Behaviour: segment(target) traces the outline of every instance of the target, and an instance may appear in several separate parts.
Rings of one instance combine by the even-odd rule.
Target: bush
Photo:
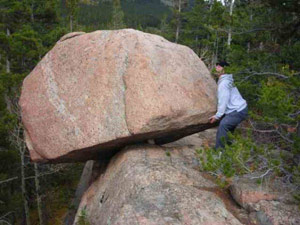
[[[87,219],[87,213],[85,208],[80,211],[79,219],[76,225],[90,225],[90,224]]]
[[[273,151],[272,152],[273,146],[271,145],[258,145],[252,140],[250,131],[245,138],[240,133],[236,133],[233,134],[229,133],[229,140],[231,141],[231,145],[226,144],[224,149],[220,151],[213,148],[207,148],[197,149],[196,151],[199,157],[201,164],[201,169],[208,172],[213,175],[217,177],[217,182],[221,187],[225,187],[230,184],[231,179],[235,176],[251,173],[256,171],[265,172],[269,170],[274,172],[275,175],[280,174],[280,169],[283,165],[281,157]]]

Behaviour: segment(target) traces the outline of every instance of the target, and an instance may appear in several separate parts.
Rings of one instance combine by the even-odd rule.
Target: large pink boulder
[[[172,43],[159,36],[129,29],[110,31],[97,31],[90,33],[79,32],[67,34],[49,51],[34,69],[24,80],[20,100],[21,112],[25,130],[25,137],[32,161],[53,162],[84,161],[91,159],[109,157],[120,148],[132,143],[142,142],[148,139],[154,139],[155,143],[166,143],[190,134],[209,128],[208,118],[216,112],[216,84],[205,65],[191,49],[185,46]]]

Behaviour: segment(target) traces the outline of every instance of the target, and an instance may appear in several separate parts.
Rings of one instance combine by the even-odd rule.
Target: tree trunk
[[[232,16],[233,12],[233,8],[235,0],[231,0],[230,7],[230,16]]]
[[[21,63],[23,69],[25,66],[25,59],[23,55],[22,58]]]
[[[28,203],[26,195],[27,195],[26,189],[25,176],[25,159],[24,161],[25,155],[25,143],[19,143],[19,148],[21,160],[21,185],[22,193],[24,208],[25,215],[26,221],[26,225],[30,225],[29,210]]]
[[[74,16],[70,15],[70,32],[73,32],[73,17]]]
[[[39,172],[37,163],[34,163],[35,179],[35,188],[37,199],[37,205],[38,213],[39,217],[40,225],[43,225],[44,224],[43,217],[42,208],[42,204],[40,192],[39,176]]]
[[[75,196],[72,202],[72,206],[69,211],[67,215],[64,220],[64,224],[67,225],[72,225],[74,221],[76,213],[80,203],[81,199],[82,196],[89,186],[90,185],[90,181],[92,177],[92,171],[94,163],[94,161],[92,160],[88,160],[85,165],[79,182],[76,191]]]
[[[236,0],[231,0],[230,7],[230,26],[229,30],[228,35],[227,45],[229,46],[231,45],[232,37],[232,19],[233,21],[232,17],[233,11],[234,1]]]
[[[264,49],[264,45],[263,42],[260,42],[259,47],[260,50],[262,51]]]
[[[300,120],[297,125],[297,137],[299,137],[300,139]]]
[[[13,114],[12,105],[11,101],[8,95],[5,93],[4,98],[6,105],[6,107],[8,111],[9,112]]]
[[[249,53],[251,49],[251,45],[250,41],[248,41],[247,46],[247,53]],[[254,20],[253,19],[253,14],[251,9],[250,11],[250,21]]]
[[[212,9],[212,7],[214,3],[214,0],[210,0],[210,4],[209,2],[210,6],[210,12]]]
[[[230,27],[228,32],[228,36],[227,45],[230,46],[231,45],[232,35],[232,28]]]
[[[10,73],[11,72],[10,65],[9,55],[7,51],[6,60],[6,73]],[[8,27],[7,29],[7,37],[11,36],[10,35],[10,31]]]
[[[181,14],[180,16],[181,12],[181,0],[179,0],[178,3],[178,14],[177,23],[176,34],[175,39],[175,43],[178,43],[180,28],[180,23],[181,23],[180,19],[182,18],[180,18]]]
[[[251,48],[250,42],[248,42],[247,45],[247,53],[251,52],[250,51],[250,47]]]
[[[196,53],[199,57],[200,51],[200,49],[198,45],[198,41],[199,39],[197,34],[195,38],[196,44]]]
[[[217,62],[218,54],[218,33],[216,29],[216,38],[214,44],[213,54],[212,56],[210,70],[212,70],[212,69],[216,63]]]
[[[32,0],[31,7],[31,22],[34,23],[34,12],[33,14],[34,8],[33,2]]]

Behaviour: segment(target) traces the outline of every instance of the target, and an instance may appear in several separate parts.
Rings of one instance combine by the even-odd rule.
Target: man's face
[[[219,73],[223,71],[223,67],[219,65],[218,66],[217,64],[215,68],[218,73]]]

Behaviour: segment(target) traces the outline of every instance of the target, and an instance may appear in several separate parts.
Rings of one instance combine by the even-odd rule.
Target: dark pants
[[[242,110],[243,111],[237,112],[236,110],[230,113],[225,115],[221,121],[218,128],[216,139],[216,144],[215,148],[217,149],[220,148],[224,148],[224,143],[222,142],[223,138],[225,142],[228,143],[228,132],[232,132],[233,133],[236,127],[244,120],[248,117],[248,107],[247,107]]]

